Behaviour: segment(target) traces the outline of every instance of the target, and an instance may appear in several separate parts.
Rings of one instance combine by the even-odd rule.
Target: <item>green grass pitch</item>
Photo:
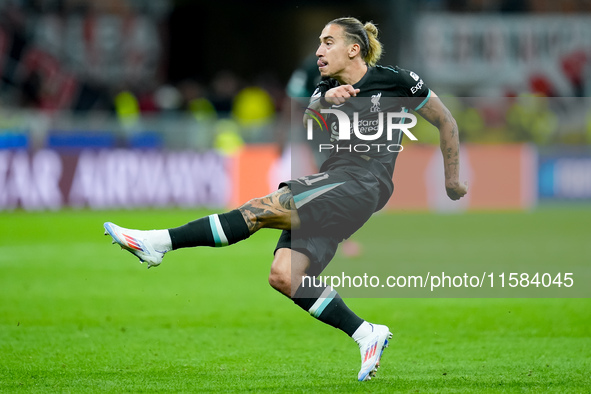
[[[356,345],[344,334],[313,319],[268,285],[267,276],[278,231],[263,230],[244,243],[225,248],[184,249],[167,255],[162,266],[148,270],[128,253],[119,251],[103,233],[103,221],[144,229],[176,226],[203,215],[206,211],[168,210],[90,212],[85,210],[48,213],[0,213],[0,392],[238,392],[242,391],[273,392],[589,392],[591,385],[591,299],[515,298],[418,298],[347,299],[348,305],[364,318],[389,325],[394,333],[393,345],[385,352],[377,378],[361,384],[355,380],[360,362]],[[510,261],[513,256],[528,256],[557,264],[574,259],[588,265],[591,257],[590,235],[591,209],[584,206],[576,208],[547,208],[528,213],[472,213],[460,215],[440,215],[424,213],[379,214],[367,224],[390,234],[400,261],[430,260],[452,265],[454,259],[478,256],[491,266],[502,258]],[[362,229],[356,237],[366,248],[362,259],[371,257],[372,238]],[[396,227],[385,226],[394,219]]]

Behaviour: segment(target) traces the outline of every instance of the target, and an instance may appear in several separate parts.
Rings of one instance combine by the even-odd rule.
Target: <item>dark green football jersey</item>
[[[379,180],[384,192],[384,204],[393,192],[392,178],[396,159],[401,147],[403,133],[399,127],[403,124],[409,124],[409,116],[403,117],[412,110],[416,111],[425,105],[431,94],[430,90],[416,73],[397,67],[377,66],[369,68],[365,75],[353,87],[360,90],[356,97],[352,97],[342,104],[328,106],[321,111],[332,138],[331,143],[319,146],[319,150],[330,151],[330,155],[321,167],[321,171],[345,165],[358,165],[368,168]],[[321,82],[312,96],[313,100],[325,94],[330,88],[338,86],[338,82],[332,78]],[[349,120],[349,131],[344,131],[342,126],[347,124],[340,122],[344,114]],[[408,130],[412,133],[412,128]]]

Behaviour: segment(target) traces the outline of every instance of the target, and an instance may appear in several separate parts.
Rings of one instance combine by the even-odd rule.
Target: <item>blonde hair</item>
[[[378,29],[372,22],[368,22],[364,25],[357,19],[353,17],[344,17],[333,20],[326,25],[335,24],[341,26],[343,29],[346,37],[350,42],[357,43],[360,47],[363,60],[370,66],[375,66],[381,57],[383,49],[381,44],[378,39]]]

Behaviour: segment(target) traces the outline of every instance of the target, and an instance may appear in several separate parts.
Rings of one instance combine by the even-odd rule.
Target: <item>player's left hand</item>
[[[468,185],[467,181],[460,183],[456,181],[457,182],[446,182],[446,190],[448,197],[452,200],[458,200],[462,197],[467,194],[468,190]]]

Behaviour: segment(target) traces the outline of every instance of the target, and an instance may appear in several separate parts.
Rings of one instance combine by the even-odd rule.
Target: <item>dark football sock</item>
[[[359,328],[364,321],[348,308],[344,301],[340,297],[337,292],[330,287],[323,286],[321,287],[303,287],[300,285],[292,299],[294,303],[311,314],[314,317],[323,322],[343,331],[350,336]]]
[[[250,237],[250,231],[242,215],[239,210],[234,210],[224,214],[214,214],[188,223],[182,226],[168,230],[171,238],[173,250],[181,248],[200,246],[220,247],[230,245]]]

